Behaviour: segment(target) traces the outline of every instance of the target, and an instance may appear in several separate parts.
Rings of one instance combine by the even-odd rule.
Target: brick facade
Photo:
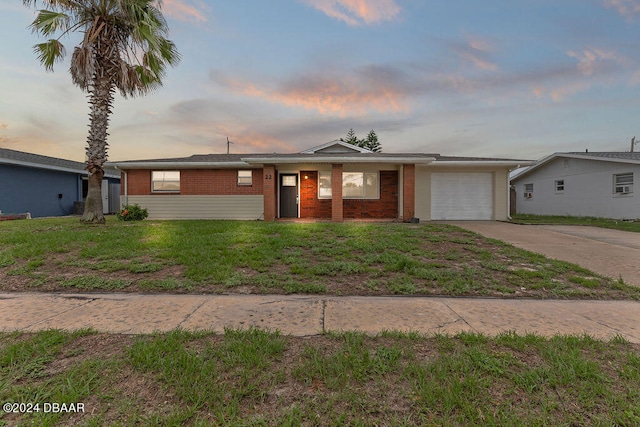
[[[263,195],[263,173],[262,169],[252,169],[252,185],[248,186],[242,185],[238,185],[238,169],[184,169],[180,171],[180,193],[161,193],[165,194],[196,195]],[[127,172],[127,193],[130,195],[141,195],[160,194],[151,192],[151,170],[131,170]],[[124,185],[122,185],[121,193],[124,194]],[[125,182],[123,173],[122,183]]]
[[[274,165],[264,165],[263,170],[263,181],[264,203],[264,221],[272,221],[276,218],[277,210],[276,204],[277,202],[277,189],[276,182],[277,182],[275,169]]]
[[[341,222],[344,218],[353,219],[383,219],[396,218],[398,210],[399,171],[380,171],[380,199],[342,199],[342,165],[334,165],[332,172],[332,199],[318,199],[318,171],[300,171],[300,218],[331,219]],[[277,173],[274,165],[265,165],[263,169],[253,169],[252,186],[239,186],[237,182],[237,169],[184,169],[180,171],[180,193],[160,193],[167,195],[264,195],[264,218],[267,222],[277,217],[277,198],[278,188]],[[151,170],[128,170],[127,175],[127,194],[132,195],[142,195],[161,194],[151,192]],[[408,197],[408,192],[413,191],[414,181],[412,170],[405,165],[404,180],[404,202],[403,211],[407,211],[413,204],[413,193]],[[121,194],[124,194],[124,185],[121,185]],[[340,196],[341,202],[337,201],[336,194]],[[126,182],[122,174],[122,183]]]
[[[350,219],[383,219],[396,218],[398,210],[398,171],[380,171],[380,199],[343,199],[343,217]],[[300,218],[312,218],[327,219],[332,218],[332,199],[318,199],[318,171],[300,171],[301,178],[300,197],[301,202],[300,213]],[[340,177],[339,183],[343,182]]]
[[[331,173],[332,185],[332,221],[338,222],[342,222],[344,218],[343,213],[344,208],[342,194],[342,186],[343,164],[333,164]]]
[[[344,218],[355,219],[388,219],[397,217],[398,207],[398,171],[380,171],[380,199],[344,199],[343,208]]]
[[[318,171],[301,171],[300,174],[301,178],[300,191],[300,218],[309,218],[330,219],[332,216],[332,203],[331,199],[318,199]]]

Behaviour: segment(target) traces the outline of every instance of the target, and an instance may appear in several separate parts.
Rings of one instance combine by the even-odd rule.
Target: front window
[[[378,172],[344,172],[342,182],[342,191],[344,199],[379,199],[379,176]],[[319,172],[318,195],[319,198],[332,198],[331,181],[331,172]]]
[[[152,181],[152,192],[180,192],[180,171],[152,171],[151,179]]]
[[[252,184],[252,170],[239,170],[238,173],[238,185],[241,186],[251,186]]]
[[[621,174],[613,174],[614,180],[614,194],[627,194],[633,192],[633,173],[625,173]]]

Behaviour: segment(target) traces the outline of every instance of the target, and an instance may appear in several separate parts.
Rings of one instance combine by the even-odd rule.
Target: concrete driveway
[[[640,233],[629,232],[586,226],[556,225],[524,225],[501,222],[487,221],[453,221],[447,223],[461,227],[488,237],[500,240],[511,244],[517,247],[542,254],[549,257],[577,264],[594,272],[616,279],[622,278],[628,284],[640,285]]]

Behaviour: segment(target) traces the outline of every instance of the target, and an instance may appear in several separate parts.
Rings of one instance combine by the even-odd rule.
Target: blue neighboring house
[[[84,201],[87,191],[87,178],[88,174],[83,163],[13,150],[0,148],[0,213],[9,214],[30,213],[31,217],[62,216],[73,214],[75,202]],[[103,204],[105,213],[116,213],[119,209],[120,173],[112,168],[105,168],[105,174],[103,182]]]

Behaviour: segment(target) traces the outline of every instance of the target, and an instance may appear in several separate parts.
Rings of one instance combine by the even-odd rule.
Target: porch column
[[[332,221],[337,222],[343,222],[343,205],[342,188],[342,184],[343,164],[332,164],[332,173],[331,177],[332,187]]]
[[[411,218],[415,216],[415,164],[404,164],[402,170],[402,192],[403,196],[402,203],[403,204],[402,213],[404,222],[408,222]]]
[[[264,221],[274,221],[276,216],[276,190],[275,165],[263,165],[263,188],[264,210]]]

